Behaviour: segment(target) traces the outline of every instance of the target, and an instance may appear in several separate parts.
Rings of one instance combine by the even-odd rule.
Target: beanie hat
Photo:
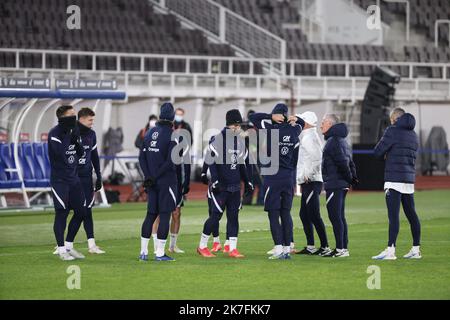
[[[226,113],[226,124],[227,126],[232,125],[238,125],[242,124],[242,117],[239,111],[240,110],[234,109],[230,110]]]
[[[163,120],[173,121],[174,120],[174,116],[175,114],[173,106],[170,102],[166,102],[161,106],[160,113],[160,119]]]
[[[281,114],[287,117],[288,109],[288,107],[283,103],[279,103],[273,108],[272,113],[273,114]]]

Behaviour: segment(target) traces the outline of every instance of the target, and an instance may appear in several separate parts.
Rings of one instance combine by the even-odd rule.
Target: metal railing
[[[223,6],[211,0],[192,0],[188,1],[182,0],[163,0],[165,1],[150,0],[153,4],[167,8],[171,11],[189,20],[202,29],[213,35],[222,42],[240,48],[254,57],[286,59],[286,41],[278,36]]]
[[[275,69],[284,69],[283,73],[276,73],[280,76],[304,76],[321,78],[346,77],[344,78],[358,77],[357,73],[352,75],[352,70],[357,67],[368,67],[381,66],[408,69],[407,74],[402,74],[403,78],[413,79],[422,77],[417,75],[417,68],[434,68],[440,70],[440,76],[433,79],[447,80],[450,67],[450,63],[444,63],[381,61],[316,60],[258,58],[218,56],[182,55],[160,54],[143,54],[108,52],[98,52],[29,49],[0,48],[0,52],[14,55],[14,63],[10,66],[0,66],[0,70],[18,70],[23,69],[49,71],[86,71],[112,73],[125,72],[147,74],[153,72],[168,74],[174,73],[178,74],[183,73],[187,75],[196,74],[205,74],[209,75],[222,74],[235,75],[235,74],[256,76],[262,74],[262,69],[257,69],[257,66],[267,65],[269,69],[265,73],[271,75]],[[46,59],[50,56],[63,56],[66,66],[61,68],[48,67]],[[87,68],[73,68],[72,59],[79,56],[88,57],[91,62]],[[108,57],[114,59],[114,69],[103,69],[99,67],[97,58]],[[30,54],[39,55],[36,61],[41,61],[40,66],[25,66],[23,60]],[[342,72],[337,75],[329,75],[324,72],[325,66],[341,66]],[[123,66],[127,59],[133,60],[138,64],[138,68],[132,69]],[[298,66],[312,66],[313,73],[303,74],[298,70]],[[200,67],[194,68],[195,63],[199,63]],[[157,62],[154,66],[148,64]]]

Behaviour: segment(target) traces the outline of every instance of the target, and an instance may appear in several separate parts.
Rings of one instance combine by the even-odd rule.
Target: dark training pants
[[[66,240],[67,241],[72,243],[80,227],[86,213],[85,209],[86,201],[81,184],[78,180],[73,186],[65,183],[52,183],[52,189],[55,212],[55,218],[53,227],[57,244],[60,247],[64,246],[64,234],[66,227],[68,214],[71,208],[74,210],[74,214],[69,224]]]
[[[211,195],[210,186],[208,186],[207,196],[208,210],[209,217],[211,217],[212,213],[212,204],[213,206]],[[214,237],[218,237],[219,235],[219,229],[220,225],[218,223],[216,227],[215,225],[212,231],[212,236]]]
[[[285,185],[273,186],[267,185],[264,200],[264,205],[265,209],[268,213],[272,237],[275,245],[291,246],[289,245],[293,240],[293,221],[290,212],[292,205],[293,195],[294,197],[293,187],[290,183]]]
[[[320,195],[322,188],[323,182],[311,182],[309,183],[305,183],[301,185],[302,194],[301,201],[301,206],[299,214],[303,225],[304,232],[306,236],[307,241],[307,245],[314,246],[314,228],[315,228],[320,240],[322,248],[328,247],[328,243],[326,231],[324,223],[320,215]]]
[[[386,189],[386,202],[388,211],[389,225],[389,235],[388,246],[396,246],[396,242],[399,231],[400,225],[399,219],[400,207],[400,203],[402,204],[404,212],[409,222],[412,235],[413,239],[413,246],[420,246],[421,227],[419,219],[415,210],[414,194],[403,194],[393,189]]]
[[[95,195],[93,185],[92,177],[80,177],[81,185],[82,185],[86,200],[86,213],[83,221],[83,225],[86,233],[87,239],[94,238],[94,229],[92,211],[92,207],[95,201]]]
[[[227,220],[227,239],[230,237],[237,237],[239,230],[239,224],[238,217],[240,206],[241,206],[240,191],[233,192],[223,191],[216,194],[212,192],[210,193],[211,197],[211,213],[208,219],[205,221],[203,229],[203,234],[207,235],[211,235],[214,230],[218,232],[220,220],[222,217],[224,210],[226,210]]]
[[[326,191],[326,197],[327,201],[326,204],[329,218],[332,224],[336,243],[336,249],[348,249],[348,230],[347,223],[345,217],[345,200],[348,190],[344,189],[331,189]]]

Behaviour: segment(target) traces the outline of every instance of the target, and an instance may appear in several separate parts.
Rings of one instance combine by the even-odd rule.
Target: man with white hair
[[[323,151],[322,168],[322,172],[326,194],[326,204],[329,218],[332,224],[336,243],[336,249],[330,252],[319,254],[323,257],[337,257],[341,258],[349,256],[348,243],[348,232],[347,223],[345,217],[345,199],[350,186],[358,183],[355,166],[352,159],[352,154],[346,139],[348,135],[348,130],[345,123],[340,122],[339,117],[334,114],[326,114],[323,119],[321,125],[321,130],[324,135],[326,142]]]
[[[300,136],[300,143],[299,156],[297,166],[297,182],[301,187],[302,196],[301,197],[301,207],[299,215],[302,222],[303,228],[307,241],[307,246],[302,250],[297,254],[314,255],[319,255],[331,251],[328,245],[327,235],[324,223],[320,215],[320,196],[323,186],[323,182],[321,169],[322,159],[322,152],[323,146],[316,129],[318,119],[314,112],[308,111],[296,116],[305,121],[305,126]],[[315,228],[320,240],[321,245],[319,249],[314,246],[314,228]]]

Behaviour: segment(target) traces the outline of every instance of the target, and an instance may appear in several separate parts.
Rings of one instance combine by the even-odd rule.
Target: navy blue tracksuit
[[[227,215],[227,239],[231,237],[237,237],[239,229],[238,214],[241,207],[241,193],[240,185],[242,180],[247,184],[248,180],[245,162],[245,158],[247,154],[245,144],[240,137],[235,135],[230,129],[224,128],[221,133],[211,138],[206,159],[211,175],[211,196],[210,205],[211,213],[204,225],[203,234],[208,235],[219,229],[219,222],[225,210]],[[212,189],[216,189],[215,193]]]
[[[211,217],[212,211],[212,206],[211,187],[211,183],[208,184],[207,194],[208,214],[209,217]],[[208,165],[205,160],[204,160],[202,168],[201,175],[207,175],[208,167]],[[212,233],[213,237],[218,237],[219,235],[219,224],[218,224],[213,228]]]
[[[156,125],[146,133],[143,145],[139,155],[139,162],[146,179],[151,178],[155,180],[155,184],[146,190],[148,198],[147,213],[145,220],[142,227],[142,238],[150,238],[152,226],[159,214],[160,222],[157,235],[158,239],[166,239],[169,231],[170,216],[177,206],[177,178],[175,165],[171,156],[173,148],[176,146],[177,142],[171,138],[173,131],[171,122],[160,120]]]
[[[67,242],[73,242],[85,215],[86,200],[78,174],[77,169],[79,158],[83,156],[84,152],[82,145],[77,142],[73,142],[74,129],[69,130],[64,128],[59,124],[50,130],[48,137],[48,149],[51,171],[50,183],[52,189],[55,212],[54,231],[58,247],[64,246],[64,234],[66,226],[67,217],[71,208],[74,210],[74,214],[69,224],[67,238]]]
[[[348,245],[348,229],[345,217],[345,201],[346,195],[352,183],[353,179],[357,179],[355,166],[353,162],[350,147],[345,139],[348,134],[347,126],[343,123],[338,123],[331,127],[325,134],[326,143],[323,150],[322,167],[322,174],[324,182],[324,188],[326,192],[326,204],[329,218],[332,224],[336,242],[336,249],[347,249]]]
[[[276,173],[272,175],[264,175],[264,187],[265,191],[264,200],[264,210],[268,212],[272,235],[275,245],[289,246],[293,239],[293,222],[290,212],[294,195],[295,177],[299,146],[299,136],[304,125],[304,121],[300,118],[297,125],[293,126],[286,122],[279,124],[271,122],[272,114],[259,113],[255,113],[249,116],[249,120],[253,123],[258,130],[267,129],[267,142],[268,156],[271,157],[271,138],[276,129],[279,135],[278,146],[278,169]],[[269,167],[270,163],[264,166]]]
[[[83,223],[88,240],[94,238],[94,232],[92,210],[95,200],[95,195],[92,177],[92,171],[95,171],[97,179],[101,179],[100,164],[97,146],[96,132],[80,123],[78,123],[80,130],[80,134],[85,155],[79,159],[78,166],[78,174],[86,200],[86,214]]]
[[[387,128],[383,136],[374,149],[375,156],[381,159],[385,159],[385,169],[384,178],[385,182],[405,184],[414,184],[415,180],[415,163],[418,146],[418,138],[414,131],[415,123],[415,119],[413,115],[406,113],[397,119],[394,125]],[[399,230],[399,220],[400,202],[402,205],[406,216],[410,224],[414,246],[420,246],[420,240],[421,228],[419,219],[415,210],[414,197],[413,193],[409,194],[393,189],[385,189],[389,221],[389,235],[388,246],[395,246]]]

